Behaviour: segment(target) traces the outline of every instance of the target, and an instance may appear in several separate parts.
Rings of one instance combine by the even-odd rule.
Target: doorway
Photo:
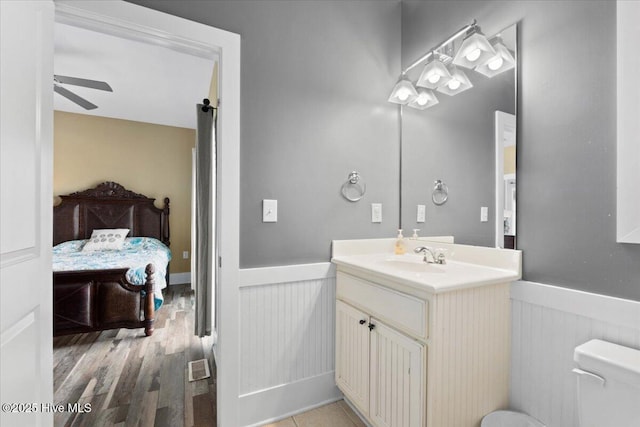
[[[495,175],[494,179],[495,189],[495,246],[500,248],[515,249],[517,245],[516,224],[516,173],[516,115],[499,111],[495,111],[494,129]]]
[[[204,58],[179,50],[66,24],[55,23],[54,75],[58,85],[74,95],[69,99],[58,92],[54,95],[54,195],[86,190],[106,181],[117,183],[134,192],[156,199],[156,209],[165,197],[171,200],[167,215],[171,223],[161,241],[171,246],[173,256],[167,274],[157,273],[155,286],[163,288],[164,304],[156,311],[153,336],[140,341],[141,329],[110,330],[99,333],[57,336],[53,340],[54,384],[54,403],[64,405],[77,402],[93,406],[89,413],[69,411],[54,415],[54,425],[65,425],[73,423],[92,424],[100,419],[121,422],[153,421],[159,415],[176,423],[189,424],[195,415],[198,424],[215,413],[215,390],[210,389],[214,383],[212,378],[190,378],[184,367],[195,360],[210,359],[211,348],[198,339],[190,339],[194,327],[194,293],[182,286],[189,278],[189,257],[194,258],[189,243],[189,188],[191,175],[190,152],[193,145],[206,148],[212,145],[211,138],[196,143],[196,102],[204,97],[215,97],[217,54]],[[77,307],[80,303],[71,304],[68,294],[54,283],[54,329],[75,310],[67,312],[64,307]],[[54,269],[84,269],[75,253],[67,259],[60,246],[54,250]],[[117,256],[110,251],[100,255],[107,269]],[[62,217],[54,214],[54,230],[66,227]],[[131,229],[129,236],[158,236],[154,234],[135,234],[137,226],[125,225]],[[109,91],[96,91],[98,83],[108,85]],[[104,228],[114,228],[109,221],[104,221]],[[91,255],[86,262],[98,262]],[[127,245],[136,240],[127,239]]]
[[[226,301],[224,306],[220,305],[217,363],[221,371],[217,381],[219,393],[218,406],[218,421],[220,425],[235,425],[237,416],[237,353],[238,349],[237,334],[237,291],[239,231],[238,217],[239,205],[239,117],[240,39],[238,35],[178,18],[124,2],[86,2],[60,1],[55,3],[55,21],[116,33],[126,33],[133,37],[150,38],[161,44],[175,45],[218,52],[220,56],[221,79],[220,96],[224,101],[224,113],[219,116],[220,138],[219,156],[224,159],[220,166],[220,174],[224,179],[221,185],[221,219],[224,231],[221,237],[220,255],[223,260],[217,299]],[[51,45],[52,41],[42,38],[31,52],[37,52],[40,56],[39,70],[52,70],[53,59]],[[46,375],[21,378],[20,389],[46,390],[51,388],[51,377]],[[41,84],[34,98],[43,108],[44,117],[52,113],[51,100],[52,93],[50,84]],[[51,220],[51,206],[44,201],[36,206],[35,216]],[[50,174],[50,153],[41,151],[44,156],[40,171],[34,171],[33,177]],[[35,335],[29,343],[35,350],[27,352],[36,355],[40,344],[50,343],[50,338],[37,340]],[[43,124],[35,121],[35,134],[40,135],[40,125],[44,127],[44,138],[51,138],[46,119]],[[50,289],[43,291],[43,308],[51,304]],[[46,20],[44,28],[53,24],[53,14],[43,14],[37,18]],[[52,370],[49,358],[44,356],[42,370]],[[42,414],[39,424],[46,425],[52,414]],[[44,276],[51,276],[50,266],[41,271]],[[22,83],[28,80],[16,75],[14,82]],[[15,385],[3,378],[3,388]],[[32,6],[29,1],[17,7],[25,9]],[[31,322],[41,322],[38,317],[31,316],[27,320]],[[53,2],[46,2],[50,12],[54,6]],[[44,188],[51,184],[49,177],[44,183]],[[29,401],[40,401],[35,394]],[[47,227],[43,227],[45,239]],[[43,281],[47,286],[51,282]],[[45,327],[48,320],[43,320]]]

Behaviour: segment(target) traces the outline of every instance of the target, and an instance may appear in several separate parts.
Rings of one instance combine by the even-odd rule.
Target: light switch
[[[417,205],[417,220],[415,220],[419,223],[423,223],[425,222],[426,214],[426,206],[424,205]]]
[[[481,211],[480,220],[482,222],[487,222],[488,220],[488,207],[481,207]]]
[[[380,203],[372,203],[371,206],[371,222],[374,223],[381,223],[382,221],[382,204]]]
[[[277,200],[263,199],[263,222],[277,222]]]
[[[183,259],[188,259],[189,257],[189,251],[183,251]]]

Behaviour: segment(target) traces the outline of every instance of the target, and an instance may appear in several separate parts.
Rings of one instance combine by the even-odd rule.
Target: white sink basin
[[[400,271],[420,273],[437,273],[441,274],[446,272],[446,265],[430,263],[426,263],[423,256],[417,255],[406,254],[404,255],[394,255],[383,260],[382,263],[388,268],[393,269],[397,269]]]
[[[489,248],[481,248],[482,256],[468,259],[461,259],[458,255],[447,258],[446,264],[425,263],[422,255],[409,252],[403,255],[395,255],[387,253],[347,254],[332,257],[332,261],[344,271],[353,270],[352,274],[361,275],[369,275],[387,279],[403,285],[436,293],[457,289],[509,282],[520,278],[519,253],[512,251],[517,256],[509,255],[503,250],[489,249],[490,255],[485,254]],[[514,258],[514,263],[500,262],[484,262],[490,261],[494,251],[496,256],[506,255]],[[450,245],[449,252],[459,254],[461,245]]]

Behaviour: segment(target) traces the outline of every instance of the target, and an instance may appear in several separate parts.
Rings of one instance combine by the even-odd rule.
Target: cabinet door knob
[[[368,327],[371,332],[375,327],[377,325],[370,323],[369,323]]]
[[[363,319],[359,321],[359,324],[362,325],[366,323],[366,321],[367,320]]]

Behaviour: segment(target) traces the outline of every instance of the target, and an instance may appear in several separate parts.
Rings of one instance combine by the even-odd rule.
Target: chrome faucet
[[[446,261],[444,251],[441,249],[437,249],[435,250],[429,247],[425,246],[421,246],[414,249],[414,253],[420,253],[424,256],[423,260],[425,263],[446,264]],[[432,256],[430,262],[428,255]]]

